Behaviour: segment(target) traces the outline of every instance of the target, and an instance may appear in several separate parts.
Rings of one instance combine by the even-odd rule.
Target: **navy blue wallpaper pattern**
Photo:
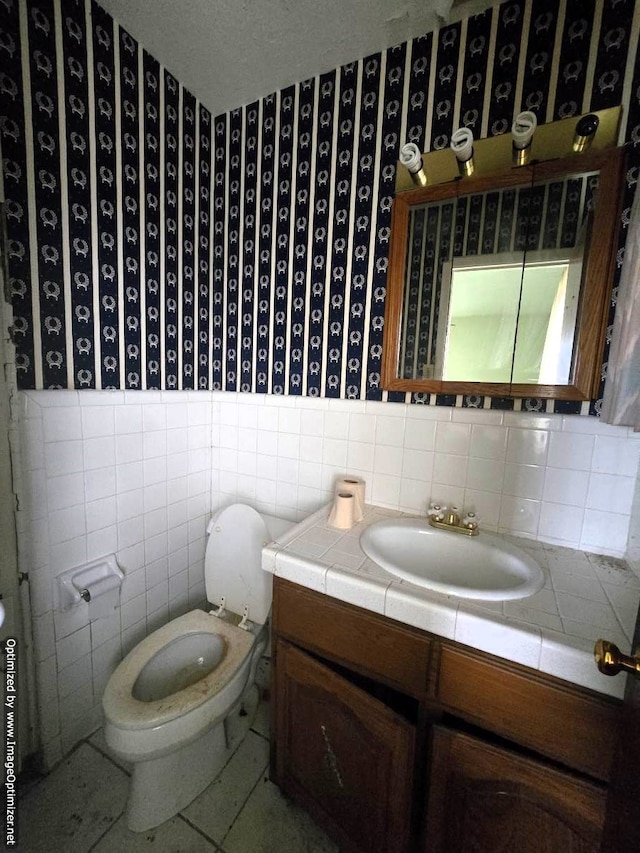
[[[464,124],[478,137],[507,132],[517,111],[532,108],[542,122],[624,102],[624,141],[640,145],[640,70],[630,41],[636,0],[508,0],[484,13],[296,85],[216,118],[92,0],[0,0],[0,112],[10,279],[19,383],[22,388],[188,388],[387,400],[380,383],[387,261],[396,161],[401,144],[411,139],[424,150],[447,147],[452,131]],[[628,173],[626,209],[637,179],[638,157],[633,152]],[[513,401],[464,398],[461,405],[511,407]],[[556,402],[555,411],[578,411],[580,405]],[[536,410],[547,404],[531,399],[523,407]],[[436,402],[450,406],[460,401],[442,395]],[[625,231],[621,227],[619,260],[621,264]],[[405,394],[388,394],[390,400],[406,400]]]

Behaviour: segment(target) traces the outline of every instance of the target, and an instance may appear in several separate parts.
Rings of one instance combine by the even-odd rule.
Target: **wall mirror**
[[[511,169],[496,175],[465,179],[399,193],[394,202],[386,306],[383,363],[383,386],[392,390],[440,393],[586,400],[597,397],[617,242],[619,201],[622,183],[622,150],[614,148]]]

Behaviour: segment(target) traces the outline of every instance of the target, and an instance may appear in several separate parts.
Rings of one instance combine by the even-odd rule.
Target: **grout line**
[[[217,853],[224,853],[214,840],[195,824],[190,821],[181,811],[175,817],[181,820],[189,827],[198,833],[200,836],[213,845],[213,850]]]
[[[97,744],[90,742],[89,738],[93,737],[93,736],[104,727],[100,727],[94,732],[80,744],[85,743],[110,762],[115,767],[124,773],[127,777],[131,777],[131,773],[115,761],[113,757],[109,753],[102,749]]]
[[[264,740],[265,740],[270,743],[270,737],[265,735],[253,728],[250,728],[249,731],[258,736]]]
[[[269,781],[269,762],[267,762],[264,768],[259,775],[256,782],[249,792],[236,814],[236,815],[229,828],[223,837],[222,841],[224,843],[242,814],[249,800],[260,783],[264,784],[264,782]]]
[[[27,780],[24,769],[19,774],[17,783],[18,797],[18,803],[21,804],[47,779],[50,774],[45,775],[42,771],[34,770],[29,772],[29,777]]]
[[[87,853],[91,853],[111,831],[122,817],[124,816],[126,808],[126,800],[125,805],[121,811],[113,821],[106,829],[103,833],[88,849]]]
[[[627,630],[623,622],[605,585],[601,584],[608,603],[614,614],[620,626],[624,636],[626,637],[629,643],[633,643],[633,637],[634,629]],[[621,588],[610,584],[607,586],[617,589]]]

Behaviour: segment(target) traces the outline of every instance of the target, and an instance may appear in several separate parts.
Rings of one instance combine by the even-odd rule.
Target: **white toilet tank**
[[[264,624],[270,611],[272,599],[272,579],[270,574],[262,570],[261,563],[263,546],[285,532],[293,523],[275,517],[263,515],[247,505],[235,504],[221,510],[213,516],[207,529],[209,535],[205,556],[205,583],[207,599],[213,604],[220,605],[221,597],[225,597],[225,609],[242,616],[245,605],[249,608],[248,620],[260,625]]]

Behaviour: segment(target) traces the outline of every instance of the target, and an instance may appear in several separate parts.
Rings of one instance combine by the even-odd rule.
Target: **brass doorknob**
[[[635,673],[640,675],[640,653],[633,656],[623,654],[615,644],[599,638],[596,642],[594,649],[594,657],[597,665],[600,672],[606,675],[611,676],[615,675],[622,670]]]

